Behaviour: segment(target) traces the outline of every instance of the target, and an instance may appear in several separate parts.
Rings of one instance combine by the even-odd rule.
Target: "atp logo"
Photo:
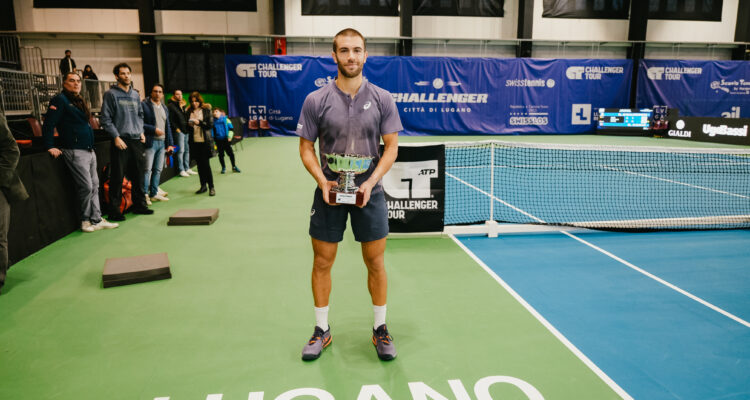
[[[651,67],[647,69],[647,77],[652,80],[662,80],[665,69],[664,67]]]
[[[252,63],[254,64],[238,64],[236,68],[236,72],[239,77],[248,78],[254,78],[255,76],[255,72],[257,69],[257,64]]]
[[[571,125],[590,125],[592,121],[591,116],[591,111],[592,105],[590,104],[573,104],[572,107]]]
[[[431,189],[430,180],[438,177],[438,160],[427,160],[429,161],[409,162],[396,162],[388,173],[383,178],[383,187],[386,193],[391,197],[399,199],[423,199],[431,197]]]
[[[579,66],[572,66],[567,68],[566,72],[566,76],[568,79],[575,80],[579,80],[583,79],[583,75],[585,71],[585,67]]]

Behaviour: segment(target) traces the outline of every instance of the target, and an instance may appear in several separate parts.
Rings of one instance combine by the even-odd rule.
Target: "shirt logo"
[[[370,108],[371,104],[371,102],[369,101],[364,104],[363,109],[366,110]]]

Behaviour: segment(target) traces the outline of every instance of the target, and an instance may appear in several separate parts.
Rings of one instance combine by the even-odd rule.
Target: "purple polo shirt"
[[[373,156],[373,161],[368,171],[356,177],[355,181],[358,186],[370,177],[380,158],[379,146],[382,135],[398,132],[403,129],[395,102],[389,92],[370,83],[365,77],[359,90],[353,99],[338,88],[334,81],[308,95],[304,102],[296,131],[297,135],[312,142],[320,138],[319,149],[322,169],[328,180],[337,180],[339,175],[329,169],[324,154],[334,153]],[[373,190],[382,190],[381,182]]]

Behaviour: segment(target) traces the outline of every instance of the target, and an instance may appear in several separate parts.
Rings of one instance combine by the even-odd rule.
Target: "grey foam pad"
[[[156,280],[171,278],[171,272],[167,253],[156,253],[158,254],[143,255],[131,257],[117,258],[110,258],[106,259],[102,277],[102,281],[105,288],[109,287]]]
[[[169,217],[168,225],[210,225],[218,219],[219,209],[214,208],[212,209],[182,209]]]

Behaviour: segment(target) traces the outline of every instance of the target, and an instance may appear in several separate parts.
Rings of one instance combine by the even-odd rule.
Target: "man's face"
[[[358,35],[346,35],[336,38],[337,49],[333,56],[337,64],[340,74],[348,78],[355,78],[361,74],[363,66],[366,61],[367,53],[364,48],[364,42]]]
[[[176,90],[174,93],[174,98],[178,101],[182,101],[183,97],[182,97],[183,95],[181,91],[180,90]]]
[[[117,77],[117,81],[121,84],[125,86],[130,86],[131,82],[131,72],[129,68],[125,67],[121,67],[118,72]]]
[[[76,74],[69,74],[63,84],[64,89],[75,94],[79,94],[81,89],[81,81],[80,77]]]
[[[163,89],[159,86],[155,86],[152,88],[151,95],[151,100],[157,103],[161,102],[163,98]]]
[[[72,52],[68,51],[66,53],[65,51],[65,56],[67,57],[71,57],[71,53]]]

